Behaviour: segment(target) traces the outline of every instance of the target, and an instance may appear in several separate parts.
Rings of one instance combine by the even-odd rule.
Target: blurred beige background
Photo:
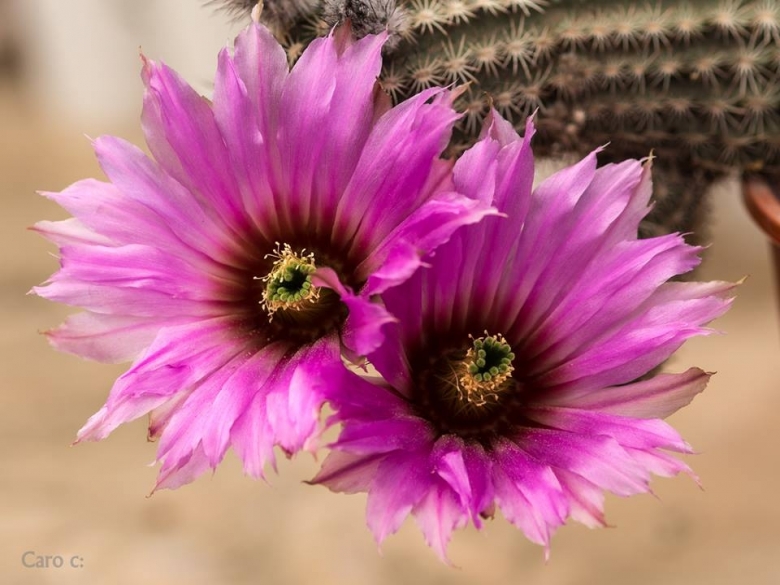
[[[77,179],[100,174],[84,135],[117,134],[141,143],[137,120],[141,96],[137,47],[179,69],[200,91],[207,92],[218,51],[241,26],[195,0],[0,0],[0,267],[0,385],[0,584],[267,584],[528,583],[549,585],[608,584],[780,584],[780,514],[778,453],[780,420],[780,333],[766,244],[743,210],[735,181],[720,184],[713,196],[712,242],[701,278],[734,279],[749,274],[732,311],[714,325],[727,334],[692,341],[669,365],[678,372],[693,364],[718,372],[706,393],[671,421],[701,453],[688,459],[703,481],[704,492],[686,477],[654,482],[657,497],[607,498],[607,518],[616,527],[592,532],[580,526],[564,527],[554,539],[551,560],[502,519],[494,520],[481,534],[471,528],[456,534],[450,550],[458,570],[443,566],[426,546],[412,521],[386,543],[380,556],[364,524],[364,497],[335,495],[300,483],[313,474],[317,464],[308,457],[282,463],[279,477],[270,476],[270,485],[246,479],[232,454],[215,474],[186,487],[146,497],[154,482],[154,445],[146,443],[143,420],[121,428],[103,443],[69,447],[77,429],[102,403],[112,382],[124,368],[90,363],[52,351],[37,331],[57,325],[70,310],[24,294],[56,269],[53,248],[25,228],[39,219],[63,219],[65,213],[35,194],[35,190],[60,190]],[[24,569],[21,557],[27,551],[78,559],[79,568]]]

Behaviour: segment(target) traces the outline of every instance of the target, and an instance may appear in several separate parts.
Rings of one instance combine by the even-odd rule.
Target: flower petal
[[[32,288],[33,292],[43,298],[68,305],[79,307],[97,313],[143,317],[154,317],[165,319],[172,317],[207,318],[216,316],[221,313],[214,304],[188,299],[178,299],[162,292],[131,288],[122,288],[69,280],[60,280],[55,278],[49,285]]]
[[[40,221],[33,225],[31,229],[44,237],[59,246],[87,244],[109,246],[115,244],[107,237],[97,233],[86,227],[81,221],[76,218],[70,218],[60,221]]]
[[[156,160],[165,171],[196,196],[202,204],[214,210],[214,216],[223,220],[227,226],[234,229],[234,239],[240,239],[247,226],[246,216],[240,207],[240,199],[234,196],[239,190],[233,174],[227,149],[217,126],[211,106],[206,99],[199,95],[171,69],[164,65],[145,59],[142,77],[146,86],[142,116],[142,123],[147,143]]]
[[[161,476],[166,475],[169,469],[177,468],[200,444],[211,468],[215,468],[222,459],[234,435],[232,430],[240,416],[245,412],[256,392],[272,374],[287,348],[282,343],[264,347],[253,355],[239,354],[198,384],[197,388],[179,405],[162,430],[157,459],[162,462]]]
[[[681,236],[674,234],[663,237],[620,243],[600,254],[594,251],[590,265],[579,280],[575,280],[556,301],[557,305],[532,325],[524,320],[521,327],[515,324],[513,335],[524,337],[523,347],[534,357],[534,367],[538,370],[549,370],[557,363],[567,359],[581,347],[591,347],[594,336],[601,335],[620,325],[668,279],[691,270],[699,263],[698,249],[687,245]],[[531,305],[540,295],[536,295],[527,309],[521,309],[528,315],[541,313]],[[575,272],[581,264],[570,266]]]
[[[324,267],[317,270],[312,281],[316,286],[325,286],[332,289],[339,295],[340,299],[349,309],[349,314],[342,330],[342,342],[355,356],[364,356],[369,354],[380,346],[384,338],[383,327],[397,320],[382,305],[364,296],[355,294],[340,282],[336,273],[330,268]]]
[[[192,257],[190,261],[212,259],[222,263],[230,263],[238,248],[219,214],[206,202],[200,200],[137,147],[121,139],[104,135],[94,141],[95,151],[102,169],[121,196],[109,198],[109,203],[124,215],[117,218],[120,222],[125,215],[129,223],[118,225],[120,232],[113,237],[122,243],[133,244],[145,243],[166,250],[183,257]],[[104,210],[106,203],[100,200],[99,214],[95,218],[95,228],[104,233]],[[206,269],[218,266],[213,261],[206,265]],[[137,228],[140,220],[144,229]]]
[[[78,433],[78,441],[103,439],[119,425],[139,417],[167,402],[171,397],[195,384],[231,360],[233,356],[243,351],[243,345],[236,340],[231,321],[227,318],[215,318],[205,321],[199,321],[163,328],[141,358],[124,374],[116,381],[105,404],[86,424]]]
[[[412,450],[430,443],[432,439],[430,430],[420,419],[409,417],[401,418],[399,417],[362,423],[358,422],[352,422],[344,427],[338,439],[333,446],[341,450],[359,454],[385,453],[397,450]]]
[[[160,471],[160,479],[168,477],[172,471],[180,469],[192,456],[199,447],[205,457],[209,467],[213,469],[221,461],[228,446],[229,431],[239,413],[248,402],[247,389],[240,384],[229,384],[232,377],[239,374],[247,362],[247,357],[241,353],[199,382],[197,386],[177,408],[161,431],[157,457],[157,461],[162,463]]]
[[[150,344],[162,328],[176,324],[176,319],[162,321],[156,318],[148,318],[99,314],[88,312],[83,312],[71,316],[61,325],[53,330],[46,332],[47,337],[54,347],[62,351],[101,362],[114,363],[129,361],[139,356]]]
[[[734,285],[721,283],[711,286],[700,287],[695,284],[691,287],[685,287],[686,283],[668,283],[658,288],[648,300],[636,308],[632,316],[606,335],[592,339],[587,348],[539,377],[537,382],[548,388],[565,384],[571,389],[600,388],[629,382],[646,373],[669,357],[687,339],[695,335],[705,335],[712,332],[702,326],[726,312],[733,299],[723,298]],[[712,290],[719,290],[720,294],[714,294]]]
[[[287,203],[287,213],[298,218],[315,233],[330,232],[337,204],[351,178],[374,120],[374,85],[381,68],[381,49],[387,35],[369,35],[345,47],[332,35],[311,42],[288,76],[281,96],[278,138],[280,158],[287,162],[282,168],[284,183],[294,195]]]
[[[554,469],[561,469],[577,474],[600,488],[622,496],[644,493],[649,490],[649,474],[637,464],[615,439],[604,435],[593,436],[557,430],[537,428],[539,429],[524,429],[516,440],[523,450],[540,462],[550,466]]]
[[[551,535],[558,526],[562,525],[568,515],[568,502],[557,478],[549,466],[531,457],[518,446],[508,441],[501,441],[493,449],[495,460],[493,477],[496,501],[505,517],[524,532],[531,541],[548,548]]]
[[[148,237],[162,248],[168,245],[173,248],[180,247],[181,243],[170,230],[164,219],[144,205],[128,197],[114,185],[91,179],[75,182],[60,193],[45,192],[41,194],[54,201],[72,214],[83,226],[109,240],[109,243],[138,243],[139,238]],[[76,236],[85,239],[89,244],[93,238],[73,224],[67,226],[59,225],[67,230],[66,237],[72,238]],[[100,237],[95,243],[101,244]]]
[[[293,355],[288,357],[278,379],[272,380],[263,391],[267,392],[267,414],[275,443],[291,454],[303,449],[313,450],[316,446],[313,442],[318,438],[320,409],[332,386],[340,386],[350,374],[343,365],[339,353],[339,342],[335,336],[328,336],[318,340],[311,345],[302,347]]]
[[[284,193],[275,176],[279,172],[273,168],[279,164],[274,135],[269,127],[261,131],[261,120],[267,112],[257,111],[245,84],[239,76],[235,63],[226,49],[220,52],[218,70],[215,84],[213,108],[216,121],[227,146],[239,188],[239,193],[245,213],[269,240],[273,240],[274,234],[282,233],[276,210],[284,202],[275,200],[276,193]],[[273,93],[278,93],[279,89],[264,88]]]
[[[567,431],[590,437],[603,436],[613,437],[621,446],[647,450],[658,448],[670,449],[681,452],[691,452],[691,448],[672,427],[659,419],[639,419],[586,410],[555,407],[536,407],[527,409],[526,414],[530,419],[548,427]]]
[[[265,27],[252,24],[239,34],[235,42],[235,66],[247,91],[247,95],[252,101],[257,114],[258,128],[264,140],[271,140],[275,133],[282,89],[288,73],[287,57],[281,45]]]
[[[482,526],[481,515],[487,511],[493,503],[494,495],[492,477],[492,462],[482,446],[477,443],[467,444],[454,436],[446,436],[439,439],[434,448],[434,456],[437,460],[436,471],[439,476],[446,481],[450,488],[458,495],[461,507],[468,512],[474,525],[478,528]]]
[[[369,270],[368,266],[377,264],[384,257],[376,268],[372,270],[366,286],[365,294],[379,294],[405,281],[423,264],[422,257],[447,241],[457,229],[463,226],[478,223],[485,217],[499,214],[496,209],[488,206],[478,200],[461,196],[455,193],[447,193],[433,198],[414,213],[389,235],[385,243],[381,245],[364,261],[365,267],[358,267],[358,271]]]
[[[151,246],[132,244],[120,246],[64,246],[60,251],[62,269],[50,279],[56,281],[91,283],[103,286],[135,289],[163,294],[175,299],[202,301],[222,301],[220,290],[215,284],[220,281],[220,271],[216,270],[206,273],[187,261]]]
[[[426,542],[438,555],[443,562],[450,564],[447,555],[447,547],[453,530],[465,526],[468,521],[468,515],[452,490],[448,485],[441,481],[435,483],[413,508],[413,514],[425,538]]]
[[[362,455],[337,451],[330,451],[320,470],[310,483],[324,485],[335,492],[350,493],[367,492],[379,466],[384,457],[383,453],[378,454]]]
[[[165,471],[160,473],[152,493],[161,489],[176,489],[191,482],[208,470],[209,466],[209,459],[205,454],[201,445],[198,445],[188,456],[178,462],[177,465],[165,469]]]
[[[660,374],[639,382],[592,391],[561,391],[555,393],[554,398],[541,398],[543,403],[553,406],[567,406],[580,409],[591,409],[610,414],[641,418],[665,418],[691,402],[695,396],[704,390],[712,374],[706,373],[698,368],[691,368],[682,374]]]
[[[381,242],[412,212],[443,188],[438,174],[439,166],[435,161],[448,142],[452,126],[458,117],[451,105],[452,94],[442,89],[426,90],[383,114],[372,128],[352,177],[339,202],[335,220],[332,226],[333,233],[350,242],[352,250],[372,249]],[[436,185],[431,185],[429,180],[432,175],[436,176]]]
[[[560,468],[556,468],[555,473],[569,501],[570,517],[590,528],[597,528],[606,526],[603,511],[605,498],[603,490],[583,477]]]
[[[369,527],[379,545],[389,535],[395,533],[408,515],[423,499],[435,484],[436,476],[432,474],[431,466],[428,460],[430,453],[429,448],[417,451],[389,453],[379,464],[369,492],[367,506],[367,519]]]

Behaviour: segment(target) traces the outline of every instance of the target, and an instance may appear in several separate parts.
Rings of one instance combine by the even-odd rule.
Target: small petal
[[[568,515],[568,504],[559,482],[552,469],[548,466],[531,457],[515,444],[506,441],[498,445],[494,450],[496,462],[494,479],[496,502],[508,520],[520,528],[531,541],[548,547],[551,536],[554,530],[563,523]]]
[[[193,452],[183,459],[178,462],[176,466],[167,468],[159,475],[153,492],[162,489],[176,489],[191,482],[205,472],[209,467],[209,461],[203,450],[202,446],[198,445]]]
[[[603,513],[604,503],[604,492],[597,486],[581,476],[562,469],[556,469],[555,473],[561,486],[569,501],[570,514],[572,518],[590,528],[605,527],[606,523]]]
[[[139,356],[151,343],[162,328],[176,324],[175,318],[167,322],[152,318],[107,315],[88,312],[83,312],[71,316],[60,326],[46,333],[49,340],[58,350],[101,362],[118,363],[132,360]]]
[[[114,243],[107,237],[92,231],[76,218],[70,218],[68,219],[54,222],[50,221],[41,221],[36,223],[31,229],[42,235],[45,238],[59,246],[86,244],[109,246]]]
[[[372,249],[386,238],[413,211],[434,195],[428,181],[433,171],[438,170],[435,161],[446,145],[453,124],[458,118],[449,101],[450,94],[440,89],[423,92],[390,110],[377,121],[368,137],[350,182],[340,200],[332,230],[350,241],[353,250],[368,247]]]
[[[468,520],[468,516],[464,511],[451,489],[442,483],[438,483],[428,491],[421,501],[414,507],[413,514],[424,535],[426,542],[438,555],[441,560],[449,564],[446,550],[453,530],[465,526]]]
[[[229,155],[209,103],[197,93],[173,71],[164,65],[145,59],[142,75],[146,88],[142,118],[147,143],[155,158],[164,170],[197,197],[200,202],[211,207],[215,213],[229,228],[246,229],[246,218],[234,194],[239,191],[231,170]]]
[[[378,467],[385,455],[383,454],[359,455],[332,450],[324,461],[320,470],[310,483],[325,485],[334,492],[355,493],[368,491]]]
[[[690,446],[666,423],[658,419],[637,419],[587,410],[579,410],[571,408],[549,407],[533,407],[526,411],[528,417],[548,427],[594,437],[603,435],[616,439],[621,446],[648,450],[658,448],[670,449],[683,452],[691,452]]]
[[[396,532],[405,518],[426,496],[435,480],[428,461],[429,450],[398,452],[386,456],[378,466],[369,493],[367,507],[368,525],[379,545],[388,536]]]
[[[660,374],[646,380],[620,386],[614,386],[595,391],[584,391],[558,392],[553,400],[542,398],[543,403],[553,405],[567,405],[575,408],[596,410],[606,413],[639,418],[665,418],[691,402],[695,396],[703,391],[712,375],[697,368],[691,368],[682,374]]]
[[[313,280],[315,285],[328,287],[335,291],[349,310],[349,316],[346,322],[342,336],[342,343],[356,355],[363,356],[376,350],[381,344],[384,337],[382,332],[383,326],[397,321],[384,307],[364,296],[355,294],[340,282],[337,274],[331,268],[321,268],[316,271]]]

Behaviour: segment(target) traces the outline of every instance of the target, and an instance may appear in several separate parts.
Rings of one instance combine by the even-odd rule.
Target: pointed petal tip
[[[250,12],[250,18],[253,25],[257,27],[262,26],[260,22],[263,6],[263,2],[259,0],[253,7]]]
[[[441,562],[451,569],[458,570],[462,570],[462,567],[452,562],[447,553],[446,548],[440,551],[435,547],[434,551]]]
[[[148,58],[146,56],[142,51],[139,45],[139,57],[141,61],[142,66],[141,71],[141,78],[144,84],[144,85],[148,87],[149,82],[155,62]]]
[[[106,437],[101,435],[95,428],[91,428],[87,429],[87,424],[82,429],[78,431],[77,436],[72,445],[76,445],[85,442],[96,442],[101,440]]]
[[[106,406],[104,406],[90,417],[81,429],[77,432],[76,443],[87,441],[96,442],[104,439],[112,432],[113,428],[104,428],[107,411]]]
[[[704,488],[700,478],[691,468],[685,465],[680,471],[690,478],[701,491],[704,491]]]
[[[451,103],[454,103],[457,98],[466,93],[472,84],[472,82],[470,81],[460,85],[452,86],[447,90],[451,97]],[[462,117],[462,112],[459,117]]]
[[[261,481],[267,485],[267,486],[272,487],[272,484],[270,480],[262,470],[258,473],[244,471],[244,475],[255,481]],[[273,471],[276,471],[275,467]]]

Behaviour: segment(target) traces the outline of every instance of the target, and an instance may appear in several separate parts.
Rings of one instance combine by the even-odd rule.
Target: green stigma
[[[271,320],[274,313],[279,310],[299,310],[316,302],[319,298],[319,288],[312,284],[312,275],[316,269],[313,253],[305,254],[305,249],[299,254],[294,252],[288,244],[280,245],[277,241],[277,248],[275,252],[266,256],[276,258],[268,275],[260,279],[267,283],[264,291],[261,305],[269,314]]]
[[[475,339],[470,336],[473,341],[472,347],[468,349],[465,357],[457,368],[458,378],[458,387],[461,395],[461,399],[475,406],[482,406],[490,400],[497,401],[504,384],[511,376],[514,369],[512,362],[516,358],[509,345],[501,334],[493,336],[485,332],[485,336]]]

